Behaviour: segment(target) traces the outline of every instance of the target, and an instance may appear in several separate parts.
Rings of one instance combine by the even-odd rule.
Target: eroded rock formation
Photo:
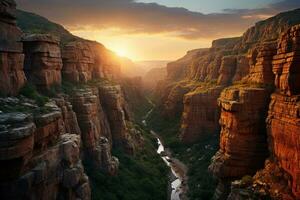
[[[73,105],[78,118],[79,124],[81,131],[81,136],[83,143],[83,147],[85,154],[85,159],[90,162],[92,162],[93,167],[96,168],[101,169],[108,173],[112,175],[116,175],[118,167],[118,162],[117,158],[111,156],[111,148],[112,140],[110,128],[107,120],[106,115],[103,111],[99,96],[98,90],[96,88],[79,90],[78,90],[72,98]]]
[[[300,162],[299,158],[300,152],[300,114],[299,106],[300,104],[300,86],[299,55],[300,45],[299,41],[300,37],[300,26],[298,25],[288,30],[285,34],[282,35],[278,43],[277,54],[274,58],[273,63],[273,70],[275,77],[276,92],[272,94],[267,121],[267,126],[269,142],[269,149],[271,153],[271,160],[285,172],[289,175],[288,182],[289,180],[293,194],[297,199],[300,198],[300,178],[299,174],[300,168],[299,164]],[[275,195],[272,187],[270,196]]]
[[[39,110],[38,106],[30,103],[24,104],[24,100],[14,99],[8,102],[9,106],[17,106],[20,102],[27,110],[34,109],[29,112],[33,114],[8,112],[4,114],[0,114],[1,156],[1,173],[0,188],[1,198],[6,199],[56,199],[60,198],[65,199],[90,199],[90,188],[88,178],[85,174],[80,157],[80,136],[75,134],[70,134],[65,132],[64,120],[61,111],[52,101],[46,109]]]
[[[199,87],[193,91],[188,93],[184,97],[184,110],[182,115],[181,130],[180,136],[181,140],[185,143],[193,143],[200,139],[204,136],[215,133],[219,130],[218,120],[220,115],[216,100],[219,96],[223,88],[222,86],[216,87],[208,88],[204,85]]]
[[[62,62],[61,53],[59,45],[59,40],[51,35],[33,34],[35,35],[28,35],[22,39],[24,47],[25,59],[24,70],[26,74],[27,79],[33,84],[41,91],[46,90],[50,90],[54,86],[59,86],[61,83],[61,76]]]
[[[111,131],[111,135],[113,142],[113,146],[116,147],[122,148],[128,153],[132,154],[135,152],[135,148],[141,144],[142,140],[139,133],[135,129],[130,127],[131,126],[132,116],[128,108],[128,104],[125,100],[123,92],[120,85],[105,85],[99,87],[100,98],[104,109],[107,114],[108,119]]]
[[[23,69],[23,62],[24,60],[23,49],[21,41],[21,33],[20,29],[16,25],[16,20],[15,16],[16,6],[15,2],[10,0],[4,0],[0,2],[0,90],[3,95],[16,95],[20,88],[25,84],[26,80],[25,75]]]
[[[63,68],[62,73],[64,78],[69,81],[74,82],[81,82],[85,83],[93,79],[106,78],[111,80],[116,78],[120,76],[120,65],[116,56],[100,44],[95,42],[87,41],[82,41],[69,42],[63,48]]]
[[[214,158],[211,168],[215,175],[224,180],[219,184],[224,186],[227,180],[227,188],[230,188],[230,181],[248,175],[253,175],[264,163],[266,155],[266,145],[268,145],[270,155],[269,159],[265,164],[265,168],[257,173],[250,184],[243,184],[244,177],[241,182],[233,183],[231,187],[233,189],[228,199],[241,198],[264,198],[268,196],[275,199],[299,199],[299,168],[298,163],[300,131],[299,117],[299,70],[297,70],[299,45],[298,41],[300,29],[300,26],[294,26],[281,36],[278,42],[268,42],[254,48],[251,52],[250,60],[251,64],[249,76],[245,79],[248,84],[255,83],[252,87],[258,84],[263,88],[250,90],[244,85],[240,85],[239,88],[227,89],[222,93],[220,100],[220,105],[222,109],[220,122],[222,128],[220,149]],[[271,95],[267,86],[274,82],[277,90]],[[222,187],[220,186],[216,193],[218,197],[224,198],[225,188],[221,193]],[[266,106],[270,97],[269,109],[266,114]],[[244,98],[241,96],[244,92]]]
[[[82,160],[93,166],[97,170],[110,175],[117,175],[119,163],[117,158],[112,155],[112,145],[125,149],[129,153],[133,155],[135,148],[142,145],[143,140],[140,132],[134,127],[123,91],[121,86],[110,83],[121,79],[120,68],[118,57],[99,43],[84,40],[67,33],[69,39],[60,45],[57,39],[51,35],[39,34],[27,35],[22,39],[24,46],[21,42],[21,32],[16,26],[14,11],[16,7],[14,0],[2,0],[0,4],[0,85],[1,93],[8,95],[18,95],[19,90],[25,83],[25,70],[28,81],[41,92],[50,91],[55,85],[55,97],[50,99],[40,95],[38,91],[29,91],[31,100],[23,96],[0,98],[0,184],[0,195],[2,199],[87,199],[91,198],[90,184],[82,164]],[[67,83],[67,91],[60,87],[58,91],[56,86],[61,86],[62,74],[66,80],[76,84]],[[65,31],[61,38],[66,38]],[[26,56],[24,61],[23,50]],[[61,47],[63,51],[63,57],[61,53]]]

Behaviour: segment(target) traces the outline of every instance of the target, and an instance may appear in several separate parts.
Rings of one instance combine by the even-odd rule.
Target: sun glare
[[[122,57],[129,57],[128,51],[126,49],[122,48],[119,48],[114,50],[116,53],[118,55]]]

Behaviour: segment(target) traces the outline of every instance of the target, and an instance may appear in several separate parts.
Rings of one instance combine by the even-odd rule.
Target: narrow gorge
[[[17,9],[15,0],[0,0],[0,199],[61,200],[163,200],[167,199],[176,200],[248,200],[253,199],[300,200],[300,8],[284,12],[257,23],[240,37],[218,39],[213,41],[210,48],[190,50],[185,56],[162,67],[155,68],[142,77],[132,77],[124,72],[125,59],[107,48],[101,43],[76,36],[60,25],[38,15]]]

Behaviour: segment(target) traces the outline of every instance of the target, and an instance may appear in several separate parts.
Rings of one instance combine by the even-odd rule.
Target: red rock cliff
[[[41,91],[46,90],[50,90],[54,86],[59,86],[61,83],[61,77],[62,61],[60,48],[58,39],[50,35],[35,34],[33,35],[29,35],[23,38],[23,42],[25,57],[25,61],[24,70],[29,81],[37,87]]]
[[[24,58],[23,49],[21,41],[21,32],[19,28],[17,28],[16,23],[15,15],[16,5],[14,1],[8,0],[4,0],[0,2],[0,90],[3,95],[16,95],[20,88],[24,85],[26,80],[25,75],[23,69],[23,64]]]

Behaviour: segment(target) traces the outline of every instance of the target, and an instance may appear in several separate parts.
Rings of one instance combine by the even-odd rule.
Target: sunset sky
[[[184,55],[186,51],[197,48],[209,47],[213,39],[225,37],[239,36],[249,27],[258,21],[266,18],[283,11],[300,8],[300,0],[136,0],[138,1],[130,0],[17,0],[18,8],[42,15],[53,21],[63,25],[74,34],[89,39],[99,41],[107,47],[120,55],[128,57],[134,60],[174,60]]]

